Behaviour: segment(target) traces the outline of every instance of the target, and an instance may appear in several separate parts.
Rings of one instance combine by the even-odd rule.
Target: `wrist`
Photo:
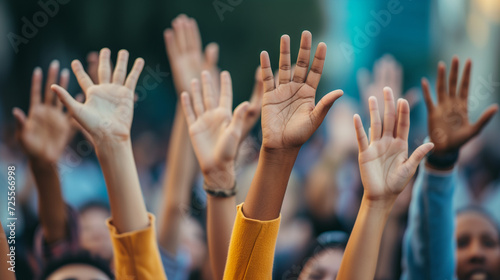
[[[279,165],[291,165],[293,166],[298,155],[300,147],[296,148],[283,148],[279,149],[275,148],[268,148],[263,145],[260,152],[260,159],[265,160],[268,164]]]
[[[223,170],[212,170],[208,172],[203,172],[204,182],[206,186],[212,189],[230,189],[234,187],[235,183],[235,173],[234,167],[229,169]]]
[[[366,207],[366,208],[378,211],[382,211],[387,212],[388,216],[397,198],[397,195],[392,195],[387,197],[381,198],[375,198],[377,199],[370,198],[365,195],[364,194],[362,198],[362,202]]]
[[[459,154],[459,150],[452,150],[454,151],[449,151],[443,152],[439,151],[435,151],[431,153],[427,156],[425,164],[428,167],[435,170],[440,170],[445,171],[452,170],[458,160]]]
[[[123,141],[100,141],[95,144],[95,148],[96,154],[99,159],[108,158],[112,158],[117,153],[132,151],[132,147],[130,139]]]

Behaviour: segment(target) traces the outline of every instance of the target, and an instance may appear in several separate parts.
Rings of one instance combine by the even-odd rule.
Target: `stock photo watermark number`
[[[16,169],[15,166],[8,166],[7,171],[7,186],[8,191],[7,196],[8,201],[7,206],[8,213],[7,224],[6,226],[8,230],[7,232],[8,254],[7,253],[9,266],[8,269],[10,271],[15,272],[16,250],[16,223],[17,219],[16,214],[16,178],[15,173]]]

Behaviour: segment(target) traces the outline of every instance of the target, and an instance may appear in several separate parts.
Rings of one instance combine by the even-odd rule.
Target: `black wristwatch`
[[[434,153],[430,153],[427,157],[427,163],[431,166],[438,168],[446,168],[454,166],[458,159],[459,155],[459,150],[457,150],[457,151],[449,153],[437,155]]]
[[[236,191],[236,182],[234,185],[231,189],[216,189],[208,186],[206,185],[208,184],[204,183],[203,187],[207,194],[214,197],[218,197],[225,198],[235,196],[237,192]]]

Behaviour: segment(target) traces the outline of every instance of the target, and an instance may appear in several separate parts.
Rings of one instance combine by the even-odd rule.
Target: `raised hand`
[[[459,88],[457,88],[459,61],[457,57],[453,57],[448,85],[446,85],[446,68],[443,62],[439,63],[438,68],[437,87],[436,85],[438,104],[434,104],[431,97],[428,79],[422,78],[422,86],[424,98],[428,113],[428,130],[430,139],[435,145],[433,153],[438,155],[442,154],[455,153],[468,141],[479,133],[498,110],[498,104],[491,105],[481,116],[475,124],[470,124],[468,116],[468,97],[471,68],[471,61],[467,60],[463,71],[462,78]]]
[[[173,30],[167,28],[164,32],[164,38],[168,57],[170,62],[174,83],[178,93],[190,90],[190,83],[193,78],[200,79],[200,73],[204,70],[208,70],[213,77],[219,77],[219,70],[217,66],[219,52],[218,45],[214,43],[207,44],[203,55],[202,48],[202,43],[200,34],[197,23],[194,19],[182,14],[172,21]],[[215,87],[218,89],[217,82]]]
[[[359,164],[362,182],[365,190],[364,197],[370,201],[374,201],[393,202],[399,193],[401,193],[408,182],[414,174],[420,162],[424,157],[434,146],[431,142],[419,146],[408,159],[408,137],[410,125],[410,111],[408,102],[403,99],[399,99],[397,103],[397,112],[394,103],[394,97],[391,89],[387,87],[384,90],[384,98],[385,108],[383,126],[380,118],[377,100],[374,96],[369,98],[369,107],[371,120],[370,139],[369,142],[364,130],[361,119],[358,114],[354,116],[354,124],[358,141],[359,153]]]
[[[276,87],[268,53],[263,51],[260,57],[261,61],[262,77],[264,85],[264,93],[262,110],[263,149],[298,149],[314,132],[319,126],[336,99],[344,93],[339,90],[328,93],[315,105],[316,89],[319,83],[323,68],[326,52],[326,44],[319,43],[309,72],[309,66],[312,34],[308,31],[303,31],[296,66],[292,79],[291,70],[290,47],[290,39],[288,35],[282,35],[281,40],[279,69],[279,83]]]
[[[17,125],[17,129],[16,133],[23,149],[30,158],[40,160],[44,162],[56,163],[62,154],[67,143],[71,135],[71,127],[70,123],[71,119],[68,114],[64,113],[62,103],[55,96],[50,86],[58,82],[59,70],[59,61],[53,61],[49,68],[44,94],[44,99],[42,102],[42,70],[38,67],[34,69],[32,79],[30,105],[27,117],[20,108],[14,108],[13,112]],[[59,79],[60,88],[67,88],[69,80],[69,71],[66,69],[62,69]]]
[[[81,63],[77,60],[72,62],[72,68],[82,89],[85,94],[85,103],[81,103],[77,101],[62,87],[55,85],[51,86],[71,114],[78,122],[91,136],[94,144],[98,141],[128,141],[130,137],[130,130],[133,114],[134,90],[141,72],[144,66],[144,61],[141,57],[136,60],[128,77],[126,78],[128,58],[129,54],[126,50],[122,50],[118,53],[118,57],[114,73],[111,72],[110,53],[109,49],[105,48],[100,51],[99,59],[98,74],[99,84],[94,84],[90,77],[85,72]]]
[[[186,92],[182,93],[181,98],[186,118],[189,128],[189,132],[194,149],[204,176],[206,185],[215,188],[226,188],[231,189],[234,185],[234,164],[239,144],[242,138],[246,120],[245,116],[249,106],[248,102],[241,103],[235,110],[233,115],[231,111],[233,98],[231,77],[227,71],[222,72],[220,76],[221,91],[220,96],[216,94],[210,74],[207,70],[202,73],[202,87],[196,78],[192,82],[192,92],[191,96]],[[203,89],[203,95],[201,92],[201,86]]]
[[[400,98],[405,98],[409,103],[411,109],[419,102],[419,96],[416,88],[409,89],[404,95],[402,90],[403,84],[403,68],[395,59],[392,55],[386,54],[376,61],[373,68],[373,74],[367,69],[360,69],[357,76],[358,84],[362,99],[367,101],[370,96],[375,96],[380,103],[384,100],[383,89],[386,86],[390,87],[393,91],[396,100]],[[384,113],[384,109],[382,106],[380,113]]]

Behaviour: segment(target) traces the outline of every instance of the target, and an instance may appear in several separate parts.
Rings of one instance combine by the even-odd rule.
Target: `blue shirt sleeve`
[[[456,170],[445,172],[433,171],[425,168],[425,160],[421,163],[419,173],[415,182],[409,212],[408,226],[403,241],[403,266],[404,272],[401,279],[409,280],[414,279],[425,279],[448,280],[454,279],[455,269],[455,241],[454,237],[455,219],[453,208],[453,194],[456,182]]]

